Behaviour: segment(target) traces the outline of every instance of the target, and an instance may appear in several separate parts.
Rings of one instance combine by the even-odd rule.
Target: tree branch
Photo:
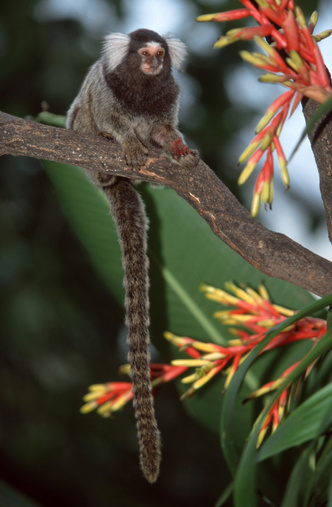
[[[332,242],[332,163],[332,111],[316,122],[314,126],[308,135],[314,155],[320,178],[320,190],[325,209],[327,227],[330,241]],[[307,122],[320,105],[313,100],[303,99],[302,103],[304,116],[306,121]]]
[[[252,218],[249,213],[203,161],[199,160],[197,166],[190,169],[185,168],[165,156],[161,150],[151,148],[146,165],[139,172],[140,180],[168,186],[173,189],[197,210],[217,236],[252,265],[265,274],[291,282],[320,296],[326,295],[332,292],[332,263],[308,250],[284,235],[270,231]],[[124,177],[137,179],[137,175],[124,166],[120,146],[115,142],[41,124],[0,113],[0,155],[8,154],[16,156],[27,156],[39,159],[45,159],[83,167],[89,171],[99,171]]]

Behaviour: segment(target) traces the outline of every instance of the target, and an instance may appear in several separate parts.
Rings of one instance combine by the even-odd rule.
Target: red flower
[[[181,398],[192,395],[206,384],[219,373],[227,374],[223,389],[226,390],[240,364],[254,347],[263,340],[269,330],[287,319],[294,311],[272,303],[264,286],[260,285],[257,291],[245,286],[239,287],[232,283],[226,283],[226,290],[203,284],[201,288],[208,298],[218,302],[227,308],[215,313],[215,317],[224,325],[230,326],[229,330],[235,337],[224,346],[200,341],[192,338],[180,336],[167,332],[164,337],[189,357],[173,360],[171,364],[150,364],[152,388],[155,388],[178,377],[192,368],[190,374],[182,378],[182,383],[191,385]],[[128,382],[112,382],[90,386],[90,392],[83,398],[87,403],[80,409],[84,414],[96,408],[99,415],[108,416],[120,409],[132,398],[132,384]],[[313,344],[326,333],[326,320],[310,317],[306,317],[289,326],[270,341],[260,353],[301,340],[312,340]],[[294,387],[286,383],[285,388],[270,410],[261,428],[259,441],[260,443],[271,424],[273,432],[287,412],[286,407],[289,396]],[[280,378],[266,384],[251,394],[246,401],[268,393],[281,385],[296,366],[296,363],[283,373]],[[125,365],[120,368],[121,373],[130,374],[129,365]],[[313,365],[306,370],[308,374]]]
[[[87,413],[95,409],[99,414],[105,417],[111,416],[113,412],[120,410],[128,402],[133,399],[132,387],[132,383],[128,382],[112,382],[110,383],[91,385],[89,388],[90,392],[84,396],[83,400],[88,402],[81,407],[81,413]],[[161,384],[172,380],[188,369],[165,364],[150,364],[151,378],[152,387],[155,388]],[[130,368],[128,364],[120,367],[120,374],[130,374]]]
[[[256,136],[239,158],[239,162],[247,162],[239,178],[239,184],[243,184],[249,177],[264,154],[266,154],[265,162],[257,178],[251,211],[252,216],[256,216],[259,210],[260,202],[271,205],[273,200],[273,183],[274,163],[273,152],[276,151],[284,185],[289,186],[289,179],[286,160],[279,139],[285,121],[292,105],[291,114],[296,108],[304,95],[322,103],[332,96],[332,90],[327,72],[317,42],[330,35],[332,30],[327,30],[313,37],[312,33],[317,21],[317,13],[313,13],[308,25],[300,8],[296,7],[294,0],[257,0],[253,3],[249,0],[239,0],[245,8],[222,13],[200,16],[197,21],[217,21],[221,22],[239,19],[252,16],[259,26],[233,29],[218,39],[214,46],[220,48],[237,41],[253,39],[268,54],[244,51],[240,51],[241,58],[268,72],[259,79],[263,82],[279,83],[291,89],[273,102],[256,128]],[[262,37],[268,38],[269,43],[265,42]]]

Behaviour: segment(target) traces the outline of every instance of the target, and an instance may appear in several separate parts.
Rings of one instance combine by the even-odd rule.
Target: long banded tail
[[[151,483],[155,482],[158,476],[161,457],[161,447],[160,436],[155,415],[153,399],[151,392],[149,338],[149,279],[148,275],[149,261],[146,253],[147,247],[147,234],[148,224],[143,201],[128,179],[116,177],[113,183],[102,187],[110,202],[112,214],[115,220],[122,252],[122,260],[124,271],[125,303],[126,307],[126,324],[128,328],[127,342],[129,347],[128,359],[130,364],[134,398],[134,405],[140,451],[140,462],[142,470],[147,480]]]

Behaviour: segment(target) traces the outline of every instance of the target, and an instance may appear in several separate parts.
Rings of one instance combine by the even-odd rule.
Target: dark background
[[[213,505],[229,478],[226,467],[221,478],[216,478],[215,470],[223,470],[219,439],[190,418],[183,409],[174,385],[165,386],[156,400],[164,445],[162,473],[156,485],[150,486],[144,480],[138,467],[137,443],[132,408],[128,406],[112,420],[101,418],[93,413],[83,417],[78,410],[88,385],[117,379],[117,367],[126,361],[123,333],[123,309],[116,306],[102,281],[93,270],[88,257],[69,227],[58,204],[53,188],[38,161],[23,158],[3,157],[0,161],[0,407],[1,411],[0,426],[0,493],[9,495],[6,506],[18,505],[10,497],[9,486],[43,506],[76,505],[83,507],[120,505],[133,506],[173,505],[190,506]],[[20,117],[37,115],[44,100],[53,113],[65,114],[88,68],[98,57],[101,37],[108,31],[121,31],[129,14],[130,2],[100,0],[91,3],[98,9],[107,4],[113,14],[105,26],[89,27],[80,21],[85,3],[77,2],[80,18],[56,16],[49,6],[58,3],[44,0],[1,1],[0,14],[0,109]],[[258,111],[255,106],[229,103],[224,80],[239,62],[237,54],[242,46],[236,44],[223,51],[199,51],[199,31],[181,85],[189,84],[189,96],[183,88],[182,128],[190,145],[198,148],[203,159],[218,172],[233,192],[238,193],[236,161],[243,146],[231,157],[228,146],[237,142],[237,131],[246,125]],[[199,14],[240,7],[238,2],[205,2],[183,1],[183,30],[175,33],[184,41],[193,40],[198,26],[193,18]],[[321,211],[293,192],[292,196],[313,230],[324,220]],[[300,1],[301,7],[316,8],[316,1]],[[209,25],[216,35],[224,27]],[[41,16],[39,12],[49,12],[48,16]]]

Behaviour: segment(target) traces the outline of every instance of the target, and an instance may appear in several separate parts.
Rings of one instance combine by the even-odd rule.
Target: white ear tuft
[[[163,36],[167,43],[172,64],[179,72],[185,59],[187,55],[187,48],[185,44],[179,39],[173,37],[168,34]]]
[[[105,37],[104,41],[103,50],[103,55],[106,61],[107,69],[111,73],[124,59],[128,51],[130,41],[130,37],[128,35],[120,33],[111,33]]]

